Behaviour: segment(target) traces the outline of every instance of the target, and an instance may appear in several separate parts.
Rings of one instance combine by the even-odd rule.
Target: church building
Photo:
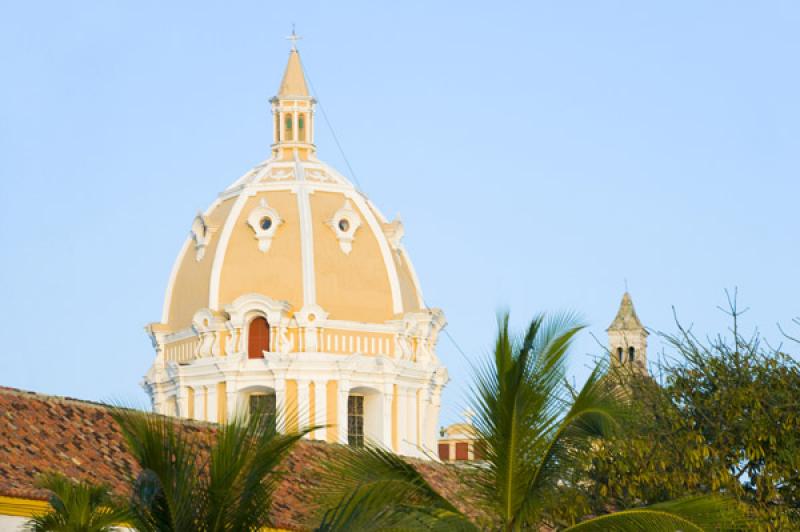
[[[621,367],[642,375],[647,375],[647,338],[649,333],[642,324],[635,310],[630,294],[626,291],[623,296],[618,313],[607,330],[609,346],[610,360],[612,367]]]
[[[293,46],[276,96],[271,100],[273,140],[270,157],[223,190],[208,208],[192,220],[190,234],[179,252],[169,279],[160,320],[147,326],[156,356],[143,382],[155,412],[214,423],[249,412],[279,413],[279,425],[287,430],[305,426],[326,426],[311,433],[309,438],[361,446],[366,438],[406,456],[426,457],[435,455],[441,392],[449,377],[436,355],[437,336],[446,323],[443,311],[426,307],[413,265],[402,243],[404,229],[400,220],[391,221],[341,174],[317,158],[315,140],[315,101],[309,92],[298,51]]]

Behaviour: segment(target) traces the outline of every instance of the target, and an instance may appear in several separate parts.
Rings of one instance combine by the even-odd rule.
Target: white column
[[[277,430],[284,433],[285,429],[286,416],[289,414],[286,410],[286,397],[285,380],[282,375],[281,377],[276,377],[274,384],[276,398]]]
[[[207,421],[212,421],[219,422],[217,408],[218,404],[217,391],[217,386],[215,382],[207,387],[208,393],[208,417]]]
[[[382,442],[380,442],[386,449],[392,449],[392,419],[393,392],[394,386],[390,383],[385,383],[383,390],[383,427]]]
[[[204,386],[195,386],[194,401],[194,419],[198,420],[205,421],[204,416],[203,404]]]
[[[438,432],[438,425],[440,405],[441,386],[435,386],[430,390],[428,399],[425,401],[426,405],[426,412],[424,424],[425,428],[424,440],[430,449],[437,450],[437,445],[436,436]]]
[[[238,389],[235,381],[228,380],[226,383],[226,407],[227,409],[226,422],[229,422],[238,416],[240,410],[244,411],[246,409],[246,405],[238,406]]]
[[[407,395],[407,388],[403,385],[398,385],[398,392],[398,453],[404,455],[408,456],[410,453],[408,437],[408,416],[409,418]]]
[[[293,141],[298,142],[299,140],[299,131],[298,116],[298,112],[295,110],[293,113],[293,121],[292,126]]]
[[[349,380],[339,380],[339,399],[337,407],[338,421],[337,420],[339,439],[340,443],[348,444],[348,401],[350,386]]]
[[[297,379],[297,392],[298,422],[298,428],[303,429],[309,427],[311,423],[309,419],[310,400],[309,396],[310,390],[310,381],[307,379]],[[310,440],[310,433],[304,437]]]
[[[407,409],[406,438],[409,451],[412,456],[420,456],[420,450],[417,444],[417,416],[416,393],[416,388],[407,387],[406,390],[406,399]]]
[[[327,380],[315,380],[315,419],[310,422],[317,425],[323,425],[327,424]],[[319,440],[325,440],[326,436],[326,428],[320,428],[315,431],[312,438]]]
[[[177,416],[183,418],[188,418],[188,391],[186,386],[179,386],[177,390],[177,395],[176,395],[178,410],[176,413]]]

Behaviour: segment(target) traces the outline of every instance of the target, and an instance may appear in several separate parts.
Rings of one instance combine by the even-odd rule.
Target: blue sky
[[[362,2],[5,2],[0,9],[0,326],[5,346],[0,355],[0,385],[91,399],[146,400],[138,384],[154,356],[142,326],[159,318],[167,276],[195,213],[208,205],[219,191],[267,155],[270,138],[268,99],[276,92],[287,55],[285,36],[296,22],[304,63],[364,191],[390,217],[400,212],[406,228],[406,241],[430,305],[444,308],[452,335],[472,359],[484,355],[491,341],[496,309],[507,306],[519,326],[539,310],[578,310],[590,326],[575,347],[572,371],[580,381],[598,348],[589,332],[604,340],[627,280],[641,319],[653,329],[673,331],[672,306],[701,333],[721,331],[728,325],[716,306],[724,302],[724,290],[738,285],[747,323],[777,341],[776,324],[800,315],[800,68],[800,6],[795,2]],[[438,349],[452,376],[443,411],[443,423],[459,415],[470,370],[445,337]],[[319,120],[317,135],[320,157],[349,174],[327,128]],[[651,335],[651,360],[662,347]]]

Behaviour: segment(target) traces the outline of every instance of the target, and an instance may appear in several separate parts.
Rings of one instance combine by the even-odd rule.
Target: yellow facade
[[[226,414],[227,410],[227,387],[225,381],[217,383],[217,421],[221,423],[225,423],[227,416]]]
[[[285,381],[286,390],[285,401],[286,399],[285,410],[285,420],[287,432],[297,432],[299,425],[298,386],[297,381],[293,379],[289,379]]]
[[[220,204],[210,212],[208,218],[213,231],[211,240],[203,260],[197,261],[191,240],[187,245],[185,254],[179,258],[180,264],[171,292],[167,295],[170,299],[169,303],[168,324],[171,330],[179,330],[191,325],[192,316],[200,308],[208,306],[210,281],[212,262],[208,257],[213,257],[219,242],[219,238],[214,238],[229,214],[234,202],[232,198]]]
[[[326,414],[328,421],[328,425],[326,433],[326,440],[331,443],[334,443],[338,441],[337,409],[338,387],[338,382],[334,380],[327,381],[326,398]]]
[[[298,309],[302,307],[303,295],[301,256],[301,239],[297,196],[289,191],[277,191],[261,194],[248,198],[233,227],[225,254],[219,281],[221,304],[229,303],[241,295],[252,292],[267,294],[274,299],[287,301]],[[247,226],[246,217],[257,206],[262,199],[266,199],[269,205],[280,213],[285,222],[278,227],[268,253],[261,252],[258,248],[252,230]]]
[[[327,310],[330,318],[366,322],[381,322],[393,318],[391,291],[387,269],[375,234],[363,225],[356,232],[358,245],[354,245],[350,254],[344,254],[329,225],[337,210],[341,208],[346,199],[341,193],[315,192],[310,199],[313,214],[314,253],[318,304]],[[353,206],[360,216],[365,216],[357,207]]]

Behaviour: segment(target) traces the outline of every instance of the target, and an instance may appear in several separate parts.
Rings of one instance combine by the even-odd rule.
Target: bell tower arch
[[[630,294],[626,291],[623,296],[617,315],[607,330],[608,338],[608,344],[612,366],[629,368],[643,374],[647,375],[647,338],[649,334],[638,318]]]

